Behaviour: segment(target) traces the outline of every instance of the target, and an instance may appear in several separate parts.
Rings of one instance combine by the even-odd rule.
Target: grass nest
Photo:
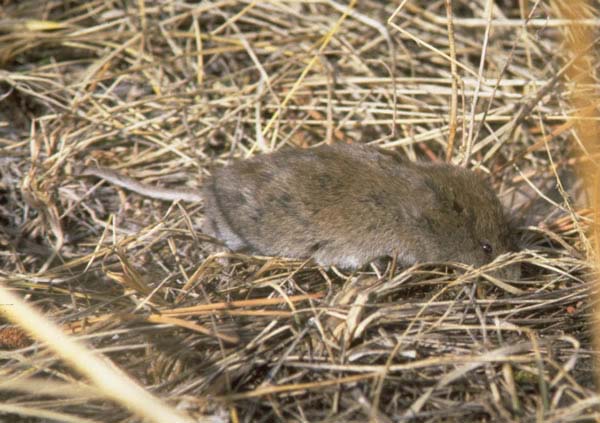
[[[566,36],[571,27],[557,2],[497,1],[487,8],[475,1],[453,0],[449,10],[444,2],[263,2],[63,1],[4,0],[0,15],[0,284],[41,312],[46,319],[112,366],[102,371],[123,373],[168,414],[146,416],[131,398],[101,384],[84,355],[60,353],[67,341],[49,340],[10,315],[16,304],[0,304],[0,414],[11,421],[129,422],[155,420],[215,422],[588,421],[598,417],[589,318],[592,313],[590,220],[586,191],[573,171],[595,157],[574,140],[569,95],[597,91],[597,81],[576,86],[564,76],[573,63]],[[473,268],[465,272],[426,264],[406,268],[371,266],[352,273],[282,258],[246,256],[225,251],[199,231],[202,205],[155,201],[78,174],[79,167],[98,163],[153,185],[198,188],[212,168],[286,146],[304,148],[325,142],[367,143],[400,152],[411,160],[448,161],[475,169],[491,182],[518,224],[518,237],[523,250],[506,259],[523,266],[521,279],[501,282]],[[592,10],[583,9],[587,30],[595,34],[598,24]]]

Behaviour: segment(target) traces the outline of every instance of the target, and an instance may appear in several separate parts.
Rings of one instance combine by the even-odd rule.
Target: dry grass
[[[175,419],[220,422],[304,421],[308,422],[587,421],[600,418],[592,368],[594,354],[587,320],[595,306],[590,298],[591,244],[585,236],[592,216],[572,169],[596,159],[596,152],[585,152],[574,136],[570,95],[593,95],[599,84],[592,77],[575,86],[572,55],[563,38],[570,24],[550,2],[498,1],[504,7],[487,10],[476,1],[454,0],[449,13],[443,1],[359,2],[355,11],[335,2],[215,2],[192,5],[179,1],[4,1],[0,13],[0,278],[3,286],[38,309],[48,319],[115,365],[103,367],[65,339],[54,338],[17,299],[0,307],[7,319],[0,321],[0,420],[126,422],[160,418],[139,406],[136,397],[118,394],[102,375],[114,375],[120,389],[129,386],[117,366],[147,390],[139,395]],[[198,230],[202,205],[161,203],[77,175],[78,166],[98,162],[155,185],[199,187],[211,167],[291,144],[302,148],[322,142],[367,142],[404,152],[410,159],[454,161],[486,173],[520,223],[519,238],[526,250],[505,260],[522,262],[525,273],[520,281],[497,281],[475,269],[459,274],[426,265],[405,269],[368,269],[352,274],[289,260],[218,253]],[[600,24],[590,8],[583,24],[595,35]]]

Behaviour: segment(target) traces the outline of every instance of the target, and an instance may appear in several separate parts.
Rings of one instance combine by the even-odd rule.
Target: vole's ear
[[[439,207],[440,209],[445,210],[450,215],[459,216],[468,213],[467,207],[451,187],[441,185],[437,184],[433,181],[426,181],[426,184],[430,190],[434,193],[435,202]]]
[[[464,205],[456,198],[455,197],[452,201],[451,206],[454,211],[455,212],[460,215],[460,214],[464,214],[466,212],[465,209]]]
[[[464,223],[464,218],[460,218],[459,214],[453,210],[448,208],[448,204],[439,204],[432,208],[429,208],[423,211],[417,220],[417,225],[422,229],[438,237],[447,237],[449,233],[453,233],[459,229]]]

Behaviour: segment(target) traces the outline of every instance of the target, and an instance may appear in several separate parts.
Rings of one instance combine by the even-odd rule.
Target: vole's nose
[[[515,263],[513,264],[507,265],[490,272],[488,273],[493,276],[503,280],[516,281],[521,278],[521,263]]]

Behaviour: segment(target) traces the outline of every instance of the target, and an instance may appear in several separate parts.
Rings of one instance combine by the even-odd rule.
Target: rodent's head
[[[472,171],[452,166],[428,166],[427,173],[429,177],[426,183],[433,192],[438,206],[424,212],[425,223],[438,239],[438,254],[443,260],[459,262],[477,267],[487,264],[500,255],[516,250],[511,225],[498,198],[492,189]],[[518,265],[504,267],[503,271],[497,272],[498,277],[515,278],[521,273]]]

